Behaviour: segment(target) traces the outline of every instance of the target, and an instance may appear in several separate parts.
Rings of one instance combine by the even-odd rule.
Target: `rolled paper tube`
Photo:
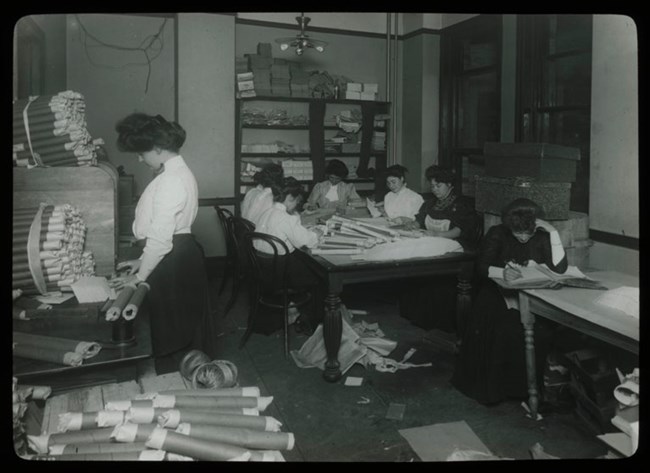
[[[15,356],[23,358],[49,362],[71,366],[80,366],[83,362],[83,358],[79,353],[69,352],[62,352],[30,345],[15,344],[13,350],[14,357]]]
[[[115,442],[110,442],[106,443],[67,444],[60,444],[49,446],[49,455],[65,455],[69,454],[76,455],[81,454],[104,453],[129,452],[140,452],[148,449],[147,448],[144,442],[121,443]]]
[[[167,409],[148,407],[130,407],[125,412],[124,420],[129,423],[136,424],[148,424],[155,423],[158,417],[164,413]],[[108,410],[110,410],[109,403],[104,407]]]
[[[117,425],[112,429],[111,438],[118,442],[145,442],[150,436],[154,429],[158,427],[156,424],[137,424],[125,421],[125,422]]]
[[[41,235],[45,235],[52,232],[66,232],[66,227],[63,219],[61,219],[59,223],[52,223],[52,219],[47,225],[42,225],[41,231]],[[28,226],[14,226],[12,232],[14,236],[28,234]]]
[[[13,393],[14,397],[13,402],[16,403],[20,402],[24,402],[29,399],[32,395],[33,391],[33,387],[23,386],[17,386]]]
[[[266,409],[273,399],[273,397],[247,397],[239,396],[235,397],[219,396],[185,396],[181,395],[173,396],[160,395],[153,400],[154,407],[196,408],[194,409],[203,408],[233,407],[244,408],[255,408],[262,412]],[[173,403],[170,405],[170,400],[173,399]]]
[[[36,400],[45,400],[51,395],[52,389],[50,386],[45,386],[38,385],[34,386],[24,386],[32,389],[31,399]]]
[[[202,440],[190,437],[168,430],[161,428],[156,428],[149,439],[144,443],[150,448],[178,454],[191,457],[198,460],[211,461],[225,461],[242,455],[248,450],[241,447],[221,443]],[[251,452],[251,461],[264,461],[266,458],[264,454],[259,452]]]
[[[89,429],[105,427],[111,427],[120,424],[124,421],[124,413],[120,411],[109,411],[101,410],[90,412],[70,412],[59,414],[58,432],[63,432]]]
[[[32,450],[38,453],[47,453],[50,445],[61,444],[101,443],[110,442],[112,438],[111,435],[114,430],[113,426],[106,428],[98,428],[60,433],[45,434],[39,436],[27,435],[28,443]]]
[[[161,415],[158,419],[158,425],[167,428],[176,428],[181,422],[238,427],[264,431],[279,431],[282,424],[273,417],[265,416],[240,415],[234,414],[213,414],[208,412],[186,409],[170,409]]]
[[[204,389],[179,389],[160,391],[159,394],[169,395],[194,396],[226,396],[233,397],[237,396],[252,397],[260,397],[260,389],[256,386],[251,386],[249,387],[219,388],[212,389],[208,388]]]
[[[173,453],[166,452],[165,456],[165,460],[168,461],[194,461],[194,459],[190,457]],[[249,461],[250,457],[250,454],[246,455],[243,456],[247,458],[246,459],[241,461]],[[232,461],[234,460],[229,460]]]
[[[105,404],[105,410],[114,411],[127,411],[132,408],[150,408],[154,407],[152,400],[122,400],[118,401],[110,401]],[[148,422],[153,422],[153,419],[150,421]]]
[[[122,312],[132,296],[135,290],[132,286],[124,286],[117,296],[112,306],[107,310],[106,315],[106,321],[112,321],[116,320],[121,316]]]
[[[15,320],[26,320],[28,319],[27,310],[16,306],[12,306],[12,318]]]
[[[63,245],[63,241],[62,240],[59,240],[55,241],[41,241],[40,244],[39,249],[42,250],[57,250],[61,249]]]
[[[200,424],[181,423],[177,428],[176,432],[196,438],[236,445],[247,448],[269,450],[292,450],[294,446],[295,441],[293,433],[279,432],[266,432],[257,430]]]
[[[131,320],[135,318],[142,303],[150,287],[145,281],[139,284],[122,312],[122,316],[127,320]]]
[[[34,345],[60,350],[70,351],[78,353],[82,355],[85,360],[97,355],[101,349],[101,345],[96,342],[89,342],[50,336],[39,335],[21,332],[13,332],[13,338],[14,342],[25,344]]]
[[[145,450],[138,452],[125,452],[103,453],[75,454],[51,455],[38,455],[31,458],[31,460],[78,461],[163,461],[165,457],[165,452],[157,450]]]

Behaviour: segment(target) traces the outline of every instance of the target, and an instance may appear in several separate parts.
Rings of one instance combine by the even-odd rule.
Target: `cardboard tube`
[[[185,396],[179,395],[175,397],[175,405],[167,407],[186,408],[201,408],[224,407],[255,408],[262,412],[269,406],[274,397],[251,397],[237,396],[233,397],[225,396]],[[154,399],[154,404],[156,403],[156,399]]]
[[[37,453],[47,453],[50,445],[61,444],[99,443],[111,441],[111,433],[115,430],[111,427],[108,428],[99,428],[59,433],[46,434],[37,436],[31,435],[27,435],[27,439],[30,447]]]
[[[32,334],[20,332],[13,332],[13,338],[14,342],[21,344],[50,348],[54,350],[62,350],[68,352],[75,352],[81,354],[84,359],[87,359],[97,355],[101,349],[100,343],[82,341],[63,338]]]
[[[49,447],[49,455],[64,455],[71,454],[76,455],[80,454],[99,453],[133,452],[140,452],[146,450],[147,448],[144,442],[121,443],[113,442],[109,442],[105,443],[66,444],[53,445]]]
[[[159,394],[170,395],[193,396],[224,396],[233,397],[237,396],[254,397],[260,397],[260,389],[256,386],[252,386],[250,387],[217,388],[195,389],[179,389],[160,391]]]
[[[161,428],[156,428],[149,439],[145,442],[148,447],[169,452],[191,457],[198,460],[211,461],[226,461],[240,456],[246,453],[247,449],[231,445],[203,440],[190,437],[168,430]],[[251,452],[251,461],[271,461],[263,452]]]
[[[289,450],[293,449],[295,442],[293,433],[277,432],[268,432],[250,429],[226,427],[203,424],[197,424],[181,423],[176,430],[179,433],[190,436],[190,437],[236,445],[246,448],[269,450]]]
[[[43,361],[71,366],[79,366],[83,363],[83,358],[81,354],[73,352],[66,352],[59,350],[55,350],[29,345],[15,343],[13,349],[13,354],[18,357]]]
[[[122,312],[122,316],[127,320],[131,320],[135,318],[142,303],[150,287],[145,281],[139,284]]]
[[[124,308],[132,296],[135,290],[132,286],[124,286],[117,296],[112,306],[107,310],[106,315],[106,321],[112,321],[117,320],[121,315]]]
[[[163,461],[165,457],[165,452],[156,450],[146,450],[139,452],[125,452],[103,453],[75,454],[51,455],[39,455],[29,458],[32,460],[77,461]]]
[[[150,436],[154,429],[158,427],[156,424],[136,424],[129,422],[125,422],[115,426],[110,434],[110,438],[118,442],[145,442]]]
[[[279,431],[282,424],[273,417],[265,416],[240,415],[234,414],[214,414],[203,411],[192,410],[188,409],[170,409],[161,415],[158,419],[158,423],[161,427],[172,428],[176,428],[181,422],[228,426],[231,427],[238,427],[266,431]]]

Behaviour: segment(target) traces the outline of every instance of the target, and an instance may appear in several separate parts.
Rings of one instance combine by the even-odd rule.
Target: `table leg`
[[[519,293],[520,319],[524,329],[525,352],[528,390],[529,398],[528,404],[530,411],[531,418],[536,420],[538,412],[538,395],[536,373],[535,351],[534,342],[534,329],[535,317],[530,311],[530,302],[528,296],[521,291]]]
[[[327,359],[323,376],[326,381],[331,382],[335,382],[341,378],[340,364],[338,360],[338,353],[340,348],[342,332],[342,318],[340,308],[341,300],[338,293],[334,293],[330,292],[325,299],[325,311],[323,325],[323,336],[327,355]]]
[[[460,338],[464,333],[464,329],[468,314],[471,308],[471,292],[472,286],[471,282],[473,267],[470,263],[469,265],[463,265],[457,277],[457,295],[456,320],[457,324],[456,331]]]

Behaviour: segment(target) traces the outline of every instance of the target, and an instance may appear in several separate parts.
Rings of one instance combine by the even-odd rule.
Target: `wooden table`
[[[600,340],[638,355],[639,351],[639,319],[628,315],[622,311],[600,305],[594,301],[605,291],[564,287],[558,290],[548,289],[529,289],[519,291],[520,319],[524,329],[526,364],[530,411],[532,419],[537,419],[538,397],[535,362],[534,333],[535,316],[541,316]],[[610,271],[585,272],[588,277],[599,281],[610,290],[623,286],[639,287],[638,277]]]
[[[95,374],[102,370],[131,365],[135,370],[135,362],[150,357],[152,352],[149,318],[146,310],[140,310],[135,319],[131,322],[133,339],[132,343],[113,343],[117,340],[125,340],[113,335],[117,327],[114,322],[106,322],[104,315],[99,310],[103,304],[84,304],[74,306],[75,312],[70,315],[55,315],[29,320],[13,320],[13,331],[98,342],[102,344],[102,349],[97,355],[84,361],[82,365],[76,367],[60,364],[17,357],[13,357],[13,374],[22,383],[40,384],[40,382],[52,385],[53,389],[57,387],[65,388],[67,384],[80,382],[73,379]],[[79,312],[79,307],[87,307],[87,312]],[[124,324],[124,319],[119,320]]]
[[[308,251],[297,251],[296,254],[326,282],[328,294],[325,299],[326,308],[323,324],[323,333],[327,359],[323,375],[326,381],[336,382],[342,375],[338,358],[342,332],[342,322],[340,308],[341,301],[340,296],[344,285],[358,283],[444,275],[456,275],[458,280],[457,289],[457,311],[460,328],[471,303],[471,285],[475,256],[475,252],[456,252],[433,258],[416,258],[401,260],[376,262],[352,260],[349,255],[328,255],[327,259],[317,255],[313,255]]]

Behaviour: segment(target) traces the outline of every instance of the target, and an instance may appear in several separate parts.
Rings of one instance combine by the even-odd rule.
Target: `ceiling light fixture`
[[[280,38],[275,40],[279,45],[281,50],[284,51],[291,47],[295,48],[296,55],[302,55],[306,49],[312,48],[319,52],[323,52],[327,43],[323,41],[312,39],[305,33],[305,30],[310,21],[310,17],[305,17],[303,11],[300,16],[295,18],[300,28],[300,32],[296,37],[284,38]]]

